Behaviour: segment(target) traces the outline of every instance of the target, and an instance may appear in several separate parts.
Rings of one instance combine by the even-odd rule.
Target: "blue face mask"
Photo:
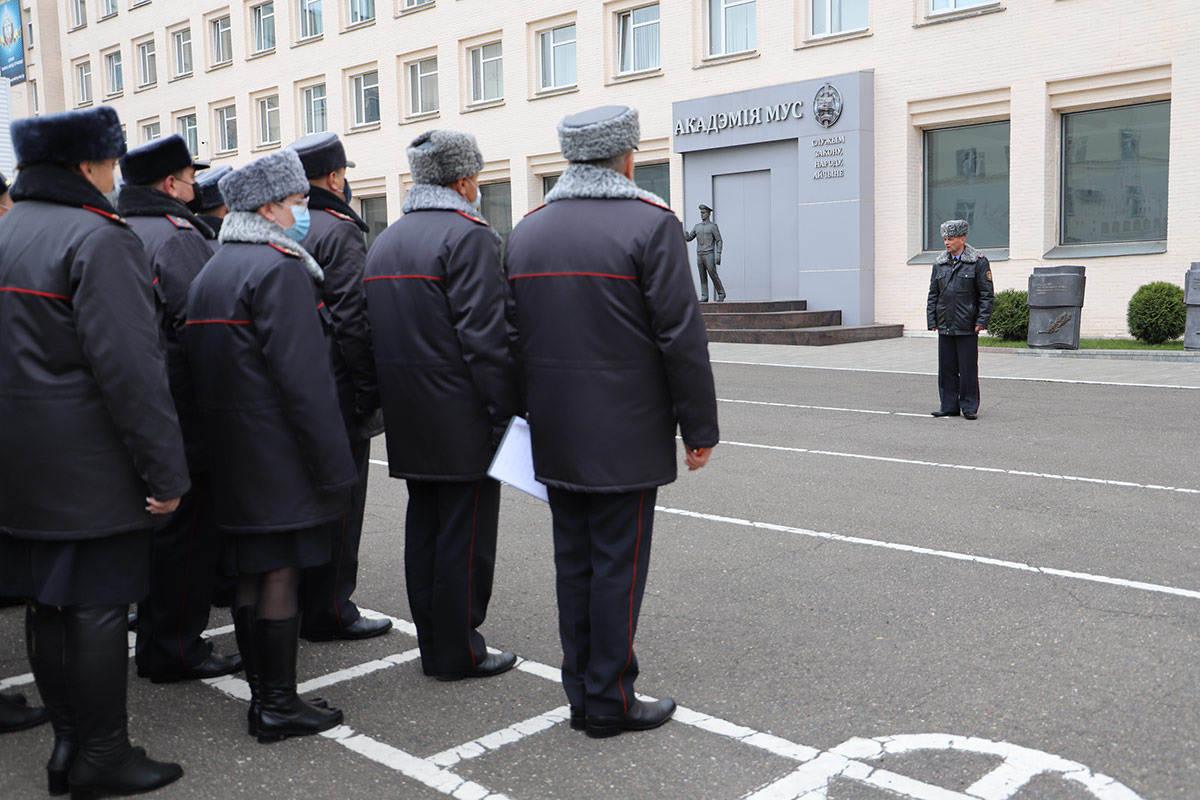
[[[306,236],[309,230],[311,221],[309,210],[307,206],[289,206],[295,221],[292,226],[283,231],[289,238],[298,243],[302,241]]]
[[[481,187],[476,183],[476,198],[470,203],[476,213],[481,213],[482,197]]]

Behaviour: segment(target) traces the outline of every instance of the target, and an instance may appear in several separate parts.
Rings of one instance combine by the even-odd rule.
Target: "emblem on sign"
[[[815,95],[813,106],[815,111],[815,116],[819,124],[825,128],[830,128],[839,120],[843,109],[843,99],[838,89],[829,83],[825,83]]]

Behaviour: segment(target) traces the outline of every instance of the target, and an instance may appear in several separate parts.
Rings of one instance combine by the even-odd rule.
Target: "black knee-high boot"
[[[123,606],[83,606],[64,608],[65,649],[63,662],[69,701],[76,727],[79,749],[68,774],[72,800],[86,800],[111,794],[135,794],[154,790],[178,779],[184,773],[179,765],[151,760],[130,745],[127,728],[127,609]]]
[[[250,703],[247,713],[247,731],[250,736],[258,735],[259,704],[258,661],[255,646],[254,628],[256,619],[256,608],[252,606],[243,606],[233,610],[235,634],[238,649],[243,658],[244,675],[251,694]]]
[[[65,614],[62,609],[38,603],[31,603],[26,610],[26,635],[27,653],[35,679],[49,715],[54,733],[54,746],[47,765],[48,791],[53,797],[69,792],[68,774],[78,748],[77,732],[68,692],[68,681],[65,668],[66,650]]]
[[[300,615],[284,620],[255,619],[253,628],[260,708],[258,723],[258,742],[263,743],[278,741],[288,737],[311,735],[330,729],[343,722],[343,713],[338,709],[322,707],[306,702],[297,695],[296,663],[299,637]]]

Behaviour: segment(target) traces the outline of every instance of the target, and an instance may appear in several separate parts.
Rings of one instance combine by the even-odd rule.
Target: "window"
[[[301,40],[318,36],[322,34],[323,30],[322,0],[297,0],[299,13],[299,36]]]
[[[993,4],[998,0],[931,0],[931,13],[938,13],[966,9],[977,6]]]
[[[1010,122],[1004,122],[926,131],[924,138],[924,191],[925,211],[923,248],[929,252],[944,249],[939,225],[947,219],[965,219],[970,227],[969,240],[975,247],[1007,247],[1009,243],[1009,166]]]
[[[213,66],[232,62],[232,44],[231,21],[229,15],[213,20],[210,24],[212,43]]]
[[[182,115],[177,118],[177,131],[187,144],[189,150],[194,158],[199,155],[197,121],[196,114],[191,114]]]
[[[542,177],[542,183],[543,197],[545,197],[556,185],[561,175],[551,175]]]
[[[756,48],[756,15],[755,0],[708,0],[709,8],[709,54],[714,56],[733,54],[751,51]]]
[[[511,182],[505,181],[480,185],[480,212],[483,216],[501,236],[502,246],[506,243],[512,228]]]
[[[618,19],[618,55],[619,73],[623,74],[655,69],[661,66],[660,46],[659,5],[655,4],[620,13]]]
[[[237,133],[236,106],[231,105],[216,109],[216,124],[218,137],[219,151],[224,153],[236,151],[238,144]]]
[[[107,84],[107,95],[115,95],[123,92],[123,80],[122,57],[120,52],[116,51],[105,55],[105,73]]]
[[[76,65],[77,98],[80,105],[92,102],[91,70],[90,63],[86,61]]]
[[[369,229],[365,236],[368,249],[375,240],[388,226],[386,197],[362,198],[360,204],[361,217]]]
[[[354,125],[360,126],[379,122],[380,118],[378,72],[372,71],[352,78],[352,92],[354,99]]]
[[[137,49],[139,70],[139,86],[147,86],[155,84],[157,80],[156,51],[155,42],[152,40],[138,45]]]
[[[436,112],[439,108],[439,101],[437,77],[438,73],[438,62],[436,57],[409,64],[410,82],[410,106],[411,116]]]
[[[375,19],[375,0],[349,0],[349,19],[351,25],[366,22]]]
[[[502,46],[499,42],[470,49],[471,103],[480,103],[503,99]]]
[[[1159,240],[1166,239],[1170,119],[1170,105],[1168,101],[1063,115],[1061,244],[1078,244]]]
[[[435,0],[404,0],[404,9],[411,9],[426,5],[432,4]]]
[[[576,26],[572,24],[541,33],[540,37],[541,51],[541,86],[542,90],[572,86],[576,84]]]
[[[853,31],[864,30],[868,27],[868,0],[811,0],[811,37],[817,37],[840,34]]]
[[[101,5],[101,18],[104,18],[118,14],[118,4],[117,0],[102,0]]]
[[[157,122],[149,123],[142,126],[142,142],[149,142],[161,138],[161,124]]]
[[[262,98],[257,101],[257,109],[259,137],[259,145],[265,145],[281,143],[280,111],[278,94]]]
[[[33,115],[36,116],[40,113],[37,86],[37,80],[29,80],[29,90],[32,101],[33,111]]]
[[[303,104],[305,116],[305,134],[327,131],[328,127],[326,88],[324,83],[303,89]]]
[[[252,24],[254,36],[254,53],[260,53],[275,49],[275,23],[274,2],[267,2],[252,8]]]
[[[641,165],[635,166],[634,173],[634,180],[637,186],[658,196],[668,203],[670,202],[670,176],[669,163],[664,163]]]
[[[71,0],[72,28],[81,27],[87,24],[86,4],[86,0]]]
[[[172,43],[175,71],[176,76],[183,76],[192,74],[192,56],[190,27],[172,33]]]

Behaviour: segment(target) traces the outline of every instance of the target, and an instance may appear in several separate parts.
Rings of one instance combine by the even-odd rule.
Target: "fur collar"
[[[324,282],[324,272],[311,255],[298,244],[284,234],[280,226],[271,222],[256,212],[232,211],[225,217],[218,240],[223,244],[230,243],[274,244],[299,253],[302,262],[315,282],[320,283]]]
[[[216,239],[215,234],[209,226],[195,215],[182,203],[157,189],[144,186],[124,186],[118,196],[118,210],[121,215],[128,217],[159,216],[168,214],[185,219],[191,224],[207,239]]]
[[[559,200],[583,198],[598,199],[643,199],[660,206],[668,207],[668,203],[656,195],[642,189],[623,175],[613,170],[593,164],[581,163],[572,163],[566,169],[555,186],[545,197],[544,202],[548,204]]]
[[[410,190],[401,209],[403,214],[428,210],[442,210],[457,211],[485,223],[489,232],[500,242],[501,237],[472,205],[456,192],[448,187],[429,184],[415,184]]]
[[[982,257],[981,253],[968,244],[964,244],[964,249],[959,259],[960,262],[966,264],[972,264],[977,262]],[[935,262],[936,265],[949,265],[953,263],[952,259],[948,251],[943,251],[938,257]]]
[[[349,217],[365,234],[371,229],[352,208],[346,203],[342,197],[333,192],[317,186],[312,186],[309,196],[309,208],[314,211],[329,209]]]
[[[116,210],[99,190],[85,178],[64,167],[46,163],[30,164],[21,170],[10,191],[13,202],[25,200],[36,200],[76,207],[89,206],[116,215]]]

